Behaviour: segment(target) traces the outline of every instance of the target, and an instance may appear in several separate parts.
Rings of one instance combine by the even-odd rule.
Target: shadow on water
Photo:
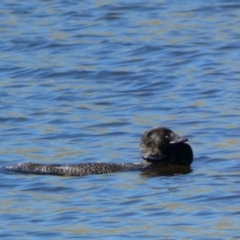
[[[143,176],[147,177],[162,176],[173,176],[185,174],[191,173],[193,171],[190,166],[189,166],[188,166],[173,165],[162,168],[154,169],[146,169],[142,171],[140,175]]]

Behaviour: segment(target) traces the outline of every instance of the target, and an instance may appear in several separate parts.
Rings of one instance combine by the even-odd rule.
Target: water
[[[14,0],[1,2],[0,27],[1,40],[0,51],[1,63],[0,80],[0,141],[1,165],[9,165],[27,161],[42,163],[65,164],[85,162],[137,162],[141,160],[138,148],[141,136],[150,127],[167,126],[180,135],[188,137],[195,156],[191,173],[182,175],[147,177],[135,172],[129,172],[81,177],[59,177],[0,173],[1,185],[0,235],[2,239],[85,239],[233,239],[240,238],[239,227],[239,186],[240,182],[239,123],[239,85],[240,73],[239,68],[240,6],[238,1],[117,1],[106,0],[94,1],[46,1],[36,0],[24,3]]]

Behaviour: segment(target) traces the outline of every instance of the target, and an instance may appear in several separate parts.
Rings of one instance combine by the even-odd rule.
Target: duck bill
[[[188,139],[184,137],[178,136],[177,134],[173,133],[170,140],[170,144],[174,144],[181,143],[188,141]]]

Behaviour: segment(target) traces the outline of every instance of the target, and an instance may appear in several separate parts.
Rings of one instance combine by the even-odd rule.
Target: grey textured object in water
[[[30,162],[26,162],[11,166],[6,166],[5,169],[8,170],[17,172],[37,174],[59,175],[60,176],[81,176],[95,174],[100,174],[116,172],[125,171],[135,170],[139,170],[145,167],[146,167],[146,165],[142,163],[135,163],[137,164],[131,163],[83,163],[71,165],[55,165],[39,164]]]

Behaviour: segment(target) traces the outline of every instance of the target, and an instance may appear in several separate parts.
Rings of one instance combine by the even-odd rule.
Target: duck
[[[160,169],[161,170],[173,165],[190,166],[193,160],[193,153],[190,145],[186,144],[187,138],[181,137],[169,129],[164,127],[160,127],[156,128],[153,128],[145,132],[142,137],[140,144],[140,153],[143,159],[142,163],[113,163],[109,162],[95,163],[95,162],[66,165],[52,164],[43,164],[28,162],[21,163],[14,165],[6,166],[4,170],[21,173],[64,176],[82,176],[96,174],[101,174],[117,172],[130,171],[138,170],[146,173],[152,170]]]
[[[190,166],[193,160],[193,152],[191,146],[185,143],[189,140],[184,137],[178,135],[174,132],[168,128],[164,127],[156,127],[158,128],[153,128],[145,132],[142,137],[140,145],[140,153],[144,161],[150,163],[157,164],[155,163],[167,162],[168,164],[183,165]]]

